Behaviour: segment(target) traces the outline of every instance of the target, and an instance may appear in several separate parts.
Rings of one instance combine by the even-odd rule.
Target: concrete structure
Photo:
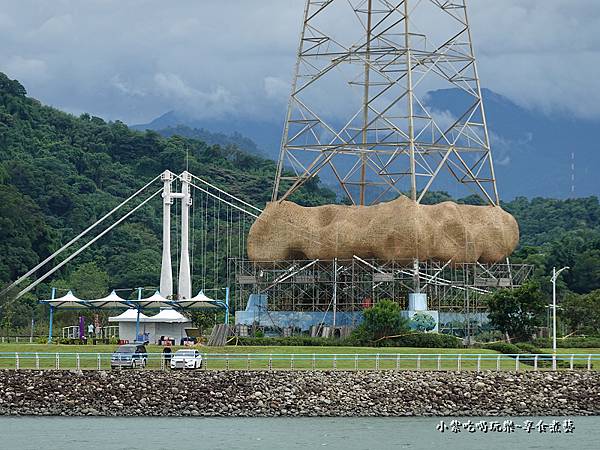
[[[192,204],[192,199],[190,193],[190,186],[192,177],[190,173],[186,171],[181,174],[178,178],[181,183],[181,192],[173,192],[172,187],[175,177],[170,171],[165,171],[161,176],[164,185],[162,194],[163,200],[163,245],[161,271],[160,286],[160,292],[163,297],[170,298],[173,296],[173,289],[171,247],[171,206],[175,199],[181,199],[182,204],[181,215],[181,243],[180,266],[177,297],[180,299],[190,299],[192,294],[190,260],[189,249],[189,234],[190,208]]]

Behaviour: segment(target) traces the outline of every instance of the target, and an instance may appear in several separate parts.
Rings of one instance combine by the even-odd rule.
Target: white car
[[[170,363],[170,369],[197,369],[202,367],[202,356],[198,350],[190,349],[181,349],[176,352],[172,357]]]

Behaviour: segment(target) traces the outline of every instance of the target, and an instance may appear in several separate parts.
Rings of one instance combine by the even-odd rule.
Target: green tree
[[[489,319],[493,327],[517,341],[526,341],[530,340],[535,331],[535,327],[542,325],[542,319],[547,303],[538,283],[530,282],[518,288],[514,289],[504,289],[496,292],[488,299]]]
[[[363,323],[357,328],[356,336],[363,341],[373,342],[384,337],[397,335],[409,331],[408,320],[402,317],[400,308],[398,304],[388,299],[384,299],[377,302],[373,307],[365,309],[363,313]]]
[[[600,335],[600,290],[596,290],[590,293],[582,295],[572,294],[568,295],[562,305],[561,316],[568,324],[572,332],[591,335]]]
[[[86,299],[95,299],[104,297],[108,294],[109,284],[109,277],[107,273],[99,268],[94,262],[81,264],[69,277],[69,287],[79,298]]]

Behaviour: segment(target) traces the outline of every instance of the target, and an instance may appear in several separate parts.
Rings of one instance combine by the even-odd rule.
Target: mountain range
[[[600,195],[600,185],[595,177],[595,168],[600,166],[600,150],[595,137],[600,121],[580,119],[561,114],[551,115],[527,109],[488,89],[484,89],[483,93],[495,165],[498,188],[502,199],[508,200],[519,196],[565,198]],[[170,111],[147,124],[132,126],[139,130],[152,129],[166,136],[177,134],[221,145],[235,145],[246,151],[273,159],[278,159],[283,123],[258,121],[254,119],[227,118],[198,120],[182,112]],[[468,96],[458,89],[446,89],[429,92],[427,96],[427,105],[434,112],[448,114],[455,117],[467,107]],[[333,181],[326,178],[322,182],[332,185]]]

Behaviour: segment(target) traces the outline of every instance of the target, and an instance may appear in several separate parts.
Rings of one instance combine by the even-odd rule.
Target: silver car
[[[176,352],[171,359],[170,366],[171,369],[198,369],[202,367],[202,356],[198,350],[192,349],[181,349]]]
[[[145,346],[141,344],[126,344],[118,347],[112,355],[111,358],[111,369],[120,368],[136,368],[134,367],[142,368],[146,366],[148,355]]]

